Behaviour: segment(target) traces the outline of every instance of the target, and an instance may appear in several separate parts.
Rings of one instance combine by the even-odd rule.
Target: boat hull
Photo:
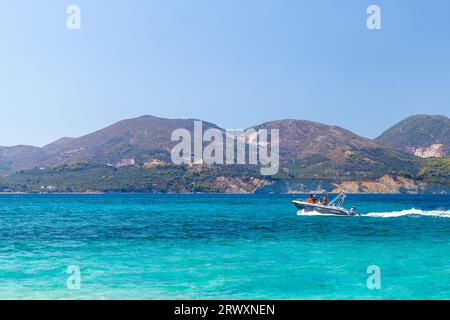
[[[313,204],[301,201],[295,200],[294,199],[293,203],[299,211],[303,211],[306,213],[313,212],[322,214],[327,215],[338,215],[351,216],[352,214],[348,211],[345,209],[338,207],[329,206],[325,206],[317,204]]]

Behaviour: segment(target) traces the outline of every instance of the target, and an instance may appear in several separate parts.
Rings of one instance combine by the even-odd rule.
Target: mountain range
[[[258,175],[256,168],[249,166],[214,166],[198,168],[183,168],[171,164],[170,151],[176,143],[171,141],[172,131],[183,128],[192,133],[194,129],[194,119],[165,119],[152,116],[145,116],[121,121],[93,133],[77,138],[62,138],[41,148],[29,146],[0,147],[0,190],[11,192],[23,191],[96,192],[126,191],[147,192],[257,192],[263,190],[274,192],[304,191],[308,188],[319,188],[324,185],[350,189],[354,192],[370,192],[370,183],[376,183],[375,188],[384,190],[382,186],[390,184],[385,191],[424,192],[432,188],[434,192],[444,192],[450,183],[450,167],[448,158],[450,147],[450,119],[444,116],[417,115],[408,118],[387,130],[376,139],[365,138],[343,128],[304,120],[279,120],[253,126],[253,129],[278,129],[280,138],[280,154],[281,170],[276,176],[267,178]],[[224,133],[226,131],[213,123],[203,122],[203,130],[214,128]],[[110,178],[99,186],[95,175]],[[176,182],[167,180],[170,172],[179,178]],[[126,180],[126,186],[116,179]]]

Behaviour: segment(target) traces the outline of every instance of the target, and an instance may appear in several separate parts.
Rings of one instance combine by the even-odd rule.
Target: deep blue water
[[[0,195],[0,299],[218,299],[438,299],[450,299],[450,195],[357,195],[349,197],[347,207],[354,205],[366,216],[356,217],[312,216],[298,215],[291,201],[296,196],[286,195]],[[67,266],[78,266],[81,273],[81,288],[76,290],[67,289]],[[372,265],[379,266],[381,289],[369,290],[367,268]]]

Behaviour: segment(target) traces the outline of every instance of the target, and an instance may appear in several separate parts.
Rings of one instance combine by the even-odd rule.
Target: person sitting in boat
[[[326,191],[321,198],[320,202],[321,202],[322,205],[327,206],[328,206],[329,202],[329,199],[328,194]]]
[[[306,200],[307,203],[315,204],[317,203],[317,199],[316,196],[311,194]]]

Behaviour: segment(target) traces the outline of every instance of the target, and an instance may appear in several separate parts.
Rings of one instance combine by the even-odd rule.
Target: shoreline
[[[136,192],[55,192],[51,193],[15,192],[0,192],[0,195],[221,195],[228,196],[237,195],[235,196],[242,195],[250,196],[253,195],[262,195],[266,196],[279,195],[293,195],[291,196],[299,195],[320,194],[324,192],[320,191],[312,191],[310,192],[288,193],[158,193]],[[415,195],[440,195],[444,196],[446,195],[450,195],[450,193],[369,193],[350,193],[346,192],[345,194],[350,195]],[[339,193],[333,192],[327,192],[330,194],[337,194]]]

